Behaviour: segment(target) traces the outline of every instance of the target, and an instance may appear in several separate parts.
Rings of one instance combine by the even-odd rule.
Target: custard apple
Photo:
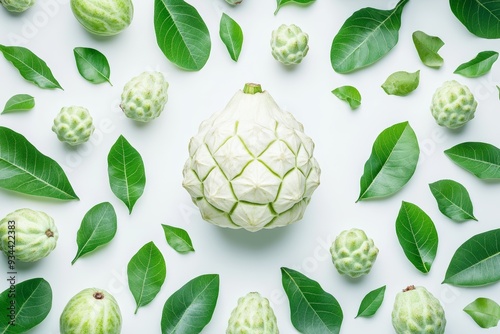
[[[59,234],[56,226],[52,217],[41,211],[36,211],[27,208],[23,208],[10,213],[0,221],[0,247],[7,256],[15,256],[16,259],[22,262],[34,262],[46,257],[55,249]]]
[[[169,85],[164,76],[161,72],[144,72],[139,75],[131,79],[124,87],[121,97],[121,102],[120,106],[126,116],[134,120],[142,122],[148,122],[160,116],[168,99],[168,94],[167,92]]]
[[[236,5],[241,3],[243,1],[241,0],[225,0],[228,4],[232,5]]]
[[[282,24],[282,25],[272,32],[271,43],[272,54],[275,59],[285,65],[299,64],[307,54],[309,49],[308,42],[308,34],[304,33],[299,27],[293,24],[289,25]]]
[[[446,321],[444,309],[440,303],[426,288],[418,286],[409,286],[401,292],[397,293],[392,313],[392,324],[397,334],[443,334],[445,331]]]
[[[86,30],[96,35],[103,36],[110,36],[118,34],[130,25],[133,18],[134,10],[132,0],[70,0],[71,9],[75,17]]]
[[[443,85],[436,90],[433,96],[431,104],[431,112],[437,123],[448,128],[453,129],[461,127],[473,118],[477,107],[477,102],[468,87],[454,80],[443,82]]]
[[[377,257],[379,251],[371,238],[368,238],[364,231],[359,229],[353,228],[353,229],[342,231],[336,238],[332,244],[330,250],[332,256],[332,260],[336,268],[340,274],[347,275],[353,278],[356,278],[369,273]]]
[[[246,295],[238,299],[237,307],[232,312],[228,324],[226,334],[278,334],[277,320],[272,308],[267,298],[263,297],[257,292],[251,292]]]
[[[25,11],[34,5],[36,1],[34,0],[0,0],[0,2],[8,11],[13,12],[23,12]]]
[[[313,155],[314,143],[303,131],[303,126],[288,112],[281,110],[268,92],[261,89],[260,85],[247,84],[243,91],[238,91],[224,109],[213,115],[201,124],[198,134],[193,137],[189,144],[189,157],[183,169],[183,184],[200,210],[203,218],[209,222],[222,227],[241,228],[251,231],[285,226],[301,219],[314,191],[320,183],[320,168]]]
[[[86,108],[78,106],[71,106],[69,107],[63,107],[54,120],[52,130],[57,136],[60,141],[65,142],[73,146],[82,144],[88,141],[95,129],[92,118],[89,112]]]

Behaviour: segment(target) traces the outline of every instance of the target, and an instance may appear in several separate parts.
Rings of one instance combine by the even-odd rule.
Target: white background
[[[178,69],[165,58],[156,44],[153,22],[153,1],[135,1],[135,15],[131,26],[118,36],[110,38],[96,38],[85,31],[74,18],[67,0],[38,0],[37,5],[18,16],[0,9],[0,44],[26,46],[47,62],[64,90],[43,90],[24,80],[10,63],[0,57],[0,102],[2,106],[13,94],[28,93],[36,98],[36,108],[27,112],[0,116],[0,124],[23,134],[42,152],[60,162],[81,201],[63,202],[27,196],[0,190],[0,216],[23,207],[45,211],[55,219],[60,235],[57,248],[46,258],[35,264],[18,264],[18,281],[43,276],[53,287],[53,308],[46,320],[29,333],[57,334],[60,313],[69,299],[85,287],[107,288],[118,300],[123,316],[123,333],[160,333],[161,312],[166,299],[190,279],[205,273],[219,273],[221,280],[220,294],[214,317],[203,333],[223,333],[237,298],[251,291],[258,291],[271,300],[281,333],[297,333],[291,324],[288,302],[281,286],[280,267],[294,268],[319,282],[324,289],[336,297],[345,312],[341,333],[392,333],[391,312],[395,294],[409,284],[425,286],[443,302],[448,322],[446,333],[493,333],[499,329],[481,330],[462,309],[478,297],[490,297],[500,302],[499,284],[467,289],[441,284],[452,254],[468,237],[499,227],[500,183],[482,181],[456,166],[442,151],[464,141],[483,141],[499,147],[500,104],[496,84],[500,83],[500,65],[496,63],[490,73],[481,78],[469,79],[453,74],[454,68],[485,50],[500,50],[500,41],[480,39],[469,33],[453,15],[447,1],[413,0],[405,6],[399,44],[381,61],[365,69],[346,75],[335,74],[330,64],[330,45],[341,25],[355,10],[370,6],[383,9],[394,8],[396,1],[372,0],[319,0],[306,8],[288,4],[274,17],[275,0],[245,0],[238,7],[231,7],[222,0],[191,0],[207,24],[212,38],[211,57],[200,72],[188,72]],[[182,186],[182,170],[190,137],[196,133],[200,122],[224,107],[232,96],[246,82],[260,82],[281,107],[293,113],[316,143],[315,155],[322,169],[321,184],[314,194],[303,220],[286,228],[253,233],[221,229],[204,222]],[[421,144],[420,163],[412,179],[399,193],[387,198],[356,203],[359,191],[359,179],[375,138],[385,128],[402,121],[409,121]],[[395,220],[402,200],[417,204],[433,219],[440,237],[438,252],[430,274],[422,274],[406,259],[395,234]],[[145,162],[147,183],[143,197],[139,199],[131,215],[111,191],[108,183],[106,158],[110,148],[122,133],[141,154]],[[118,105],[122,88],[127,81],[145,70],[162,70],[170,83],[168,103],[162,116],[149,124],[137,124],[124,117]],[[127,285],[126,266],[131,257],[148,241],[154,241],[167,261],[167,280],[156,298],[134,316],[135,303]],[[338,232],[353,227],[363,228],[381,250],[372,271],[368,276],[354,280],[339,275],[331,262],[328,248]],[[434,89],[451,78],[469,86],[478,101],[477,117],[461,129],[453,132],[437,125],[428,110]],[[118,213],[118,231],[112,243],[70,264],[77,250],[76,233],[84,215],[94,204],[110,201]],[[457,180],[469,190],[478,222],[455,223],[441,214],[428,187],[429,183],[446,178]],[[61,107],[79,104],[88,108],[95,120],[96,130],[90,142],[78,148],[72,148],[58,141],[51,129],[53,119]],[[272,58],[269,43],[271,31],[283,23],[299,25],[310,37],[310,52],[299,66],[285,67]],[[79,46],[96,48],[106,55],[111,65],[112,84],[92,85],[81,78],[76,69],[72,49]],[[445,61],[444,66],[437,70],[425,67],[418,57],[410,35],[417,29],[440,37],[446,43],[440,52]],[[238,63],[232,61],[218,35],[219,20],[224,11],[240,24],[246,37]],[[421,71],[420,87],[407,97],[387,96],[380,87],[387,76],[398,70]],[[190,234],[197,252],[184,255],[176,254],[167,244],[160,223],[185,228]],[[385,300],[375,317],[354,319],[360,302],[367,292],[387,284]],[[330,93],[332,89],[347,84],[356,86],[362,94],[362,106],[354,111]],[[6,289],[7,259],[2,255],[0,262],[4,278],[0,275],[0,290]]]

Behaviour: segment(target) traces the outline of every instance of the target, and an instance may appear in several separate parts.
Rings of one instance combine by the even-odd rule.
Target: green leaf
[[[444,61],[442,57],[437,53],[445,43],[437,36],[431,36],[421,31],[416,31],[412,34],[412,38],[418,54],[423,64],[429,67],[434,68],[439,68],[443,65]]]
[[[497,269],[500,268],[500,228],[475,235],[462,244],[456,251],[451,260],[445,275],[444,283],[458,286],[469,287],[482,286],[500,281],[500,271]]]
[[[384,299],[386,289],[385,285],[377,289],[370,291],[363,299],[361,303],[356,317],[371,317],[377,312],[381,305]]]
[[[392,10],[382,10],[368,7],[358,10],[346,20],[334,38],[332,43],[330,56],[333,69],[339,73],[348,73],[375,63],[382,58],[397,44],[399,36],[399,31],[401,24],[401,15],[404,7],[410,0],[401,0]]]
[[[161,326],[162,334],[170,334],[183,333],[196,334],[201,333],[203,329],[211,320],[216,306],[219,293],[219,275],[215,274],[207,274],[196,277],[187,283],[169,297],[164,305],[162,313]]]
[[[462,24],[473,34],[479,37],[491,39],[500,38],[500,1],[496,0],[450,0],[450,6],[453,13]]]
[[[2,311],[2,315],[0,318],[0,333],[11,334],[18,334],[25,333],[39,324],[46,318],[50,311],[52,306],[52,290],[50,284],[42,278],[34,278],[15,284],[15,297],[11,296],[12,292],[9,287],[0,294],[0,307]],[[7,282],[9,283],[9,275],[7,275]],[[13,310],[11,305],[15,305]]]
[[[135,314],[140,307],[149,304],[156,296],[159,292],[166,278],[166,264],[163,255],[152,241],[144,245],[131,259],[128,264],[127,268],[128,284],[136,302]]]
[[[309,334],[331,333],[338,334],[340,330],[343,319],[343,312],[337,300],[330,294],[324,291],[319,283],[294,270],[283,267],[281,268],[282,278],[282,284],[289,300],[292,324],[300,333]]]
[[[404,71],[398,71],[391,74],[381,86],[388,95],[405,96],[415,90],[419,84],[420,72],[418,69],[416,72],[412,73]]]
[[[103,202],[92,207],[85,215],[82,221],[79,229],[77,233],[77,238],[78,252],[70,264],[73,264],[83,255],[93,251],[97,248],[110,242],[115,236],[117,228],[117,218],[116,213],[112,205],[108,202]]]
[[[104,54],[99,51],[95,49],[82,47],[77,47],[73,50],[78,71],[83,78],[92,83],[97,84],[105,82],[111,83],[109,78],[110,76],[110,67],[107,59]]]
[[[482,328],[489,328],[496,327],[500,319],[500,306],[494,301],[488,298],[477,298],[476,300],[466,306],[463,310],[472,317],[473,320]]]
[[[495,51],[484,51],[478,53],[475,58],[469,61],[458,66],[454,73],[459,74],[466,77],[473,78],[482,76],[489,72],[494,64],[498,58],[499,54]]]
[[[472,174],[481,179],[500,179],[500,149],[488,143],[476,142],[464,142],[444,151],[445,154],[455,163]]]
[[[154,25],[156,36],[158,46],[167,58],[174,64],[182,69],[192,71],[197,71],[203,68],[209,57],[211,49],[211,41],[209,31],[205,23],[195,8],[189,4],[182,0],[155,0],[154,17]]]
[[[231,17],[224,13],[223,13],[220,21],[219,34],[221,39],[225,45],[229,53],[232,60],[237,61],[239,57],[242,48],[243,40],[243,33],[241,28],[236,21],[234,21]]]
[[[347,86],[342,86],[334,89],[332,92],[339,99],[347,102],[352,110],[353,110],[357,108],[361,105],[361,95],[360,93],[355,87],[346,85]]]
[[[423,273],[428,273],[436,256],[438,245],[438,235],[434,224],[431,219],[424,211],[414,204],[403,201],[396,221],[396,231],[399,242],[402,247],[405,254],[408,259],[417,269]]]
[[[277,7],[274,13],[275,16],[281,8],[282,7],[285,5],[289,3],[294,3],[300,5],[307,5],[312,3],[316,0],[277,0]]]
[[[50,69],[44,61],[27,48],[16,46],[8,46],[0,45],[0,50],[3,54],[5,58],[17,68],[23,78],[33,83],[41,88],[50,89],[56,88],[63,89],[54,77]]]
[[[364,167],[364,173],[360,180],[360,194],[357,201],[372,198],[388,196],[400,190],[410,179],[414,173],[416,168],[420,152],[417,137],[408,122],[402,122],[394,125],[382,131],[376,139],[373,145],[372,152]]]
[[[35,104],[35,102],[34,97],[31,96],[27,94],[20,94],[12,96],[7,102],[2,112],[2,114],[3,114],[20,111],[30,110],[34,108]]]
[[[440,180],[433,183],[429,184],[430,189],[437,202],[439,210],[447,217],[455,221],[461,222],[468,220],[477,220],[473,214],[473,206],[468,192],[466,188],[458,182],[451,180]]]
[[[191,239],[187,232],[183,229],[163,224],[162,225],[167,242],[174,250],[180,253],[184,253],[193,252],[194,250]]]
[[[39,151],[22,135],[8,128],[0,126],[0,188],[6,189],[34,196],[38,196],[54,198],[64,200],[78,199],[66,175],[58,163],[52,159],[44,155]]]
[[[136,202],[142,196],[146,181],[144,164],[141,156],[137,150],[121,135],[112,147],[108,155],[108,172],[111,189],[116,196],[123,202],[124,202],[129,210],[130,215]]]

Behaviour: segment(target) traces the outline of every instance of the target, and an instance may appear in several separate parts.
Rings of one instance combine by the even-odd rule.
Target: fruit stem
[[[104,299],[104,294],[101,292],[95,292],[93,295],[94,298],[98,300]]]
[[[49,238],[54,236],[54,234],[50,229],[45,232],[45,233],[48,238]]]
[[[411,285],[409,286],[404,289],[403,288],[403,292],[412,291],[410,290],[415,290],[415,286],[413,285]]]
[[[260,84],[250,83],[246,83],[243,89],[243,93],[247,94],[251,94],[262,93],[262,88]]]

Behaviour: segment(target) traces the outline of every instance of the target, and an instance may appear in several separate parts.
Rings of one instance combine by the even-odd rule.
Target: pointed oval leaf
[[[361,95],[357,88],[347,85],[346,86],[342,86],[334,89],[332,92],[335,96],[341,100],[346,101],[349,105],[352,110],[356,109],[357,108],[361,105]]]
[[[479,142],[464,142],[444,151],[445,154],[455,163],[472,174],[481,179],[500,179],[500,149],[491,144]]]
[[[500,281],[500,252],[500,228],[475,235],[462,244],[456,251],[453,256],[447,269],[443,283],[459,286],[469,287],[482,286]]]
[[[400,0],[392,10],[382,10],[368,7],[358,10],[346,20],[334,38],[331,47],[330,57],[332,66],[335,71],[339,73],[348,73],[375,63],[382,58],[397,44],[399,36],[399,31],[401,24],[401,15],[404,7],[410,0]]]
[[[179,253],[184,253],[193,252],[194,250],[191,239],[188,233],[183,229],[163,224],[162,225],[167,242],[173,249]]]
[[[13,334],[19,334],[27,332],[41,323],[46,318],[50,311],[52,306],[52,290],[50,284],[42,278],[34,278],[15,284],[15,297],[9,296],[12,292],[9,287],[0,294],[0,307],[2,311],[2,315],[0,318],[0,333]],[[14,318],[7,316],[7,312],[10,312],[12,306],[11,301],[15,302],[14,314]]]
[[[403,201],[396,221],[396,231],[399,242],[407,258],[417,269],[423,273],[428,273],[436,256],[438,245],[438,235],[434,224],[430,217],[421,209],[414,204]]]
[[[234,21],[231,17],[224,13],[223,12],[220,22],[219,30],[219,34],[221,39],[225,45],[229,53],[232,60],[237,61],[241,52],[242,47],[243,43],[243,33],[241,28],[236,21]]]
[[[300,5],[308,5],[314,2],[316,0],[277,0],[277,7],[274,13],[275,16],[281,8],[282,7],[287,4],[290,3],[294,3]]]
[[[466,77],[473,78],[482,76],[489,72],[499,56],[498,52],[492,51],[484,51],[478,53],[475,58],[458,66],[454,73],[459,74]]]
[[[78,252],[70,264],[73,264],[83,255],[93,251],[97,248],[110,242],[115,236],[117,228],[117,218],[116,213],[112,205],[108,202],[103,202],[92,207],[85,215],[82,221],[79,229],[77,233],[77,238]]]
[[[445,43],[437,36],[431,36],[421,31],[415,31],[412,35],[412,39],[418,54],[423,64],[429,67],[434,68],[439,68],[443,65],[444,61],[442,57],[437,53]]]
[[[130,214],[134,206],[138,199],[142,196],[145,187],[146,179],[144,164],[141,156],[137,150],[121,135],[112,147],[108,155],[108,172],[110,185],[113,192],[127,207]]]
[[[473,320],[482,328],[489,328],[496,327],[500,319],[500,306],[494,301],[488,298],[478,298],[469,304],[463,309],[466,313],[470,315]]]
[[[215,274],[205,274],[197,277],[191,280],[170,296],[164,305],[162,313],[161,324],[161,328],[162,334],[170,334],[185,333],[196,334],[201,333],[203,329],[211,320],[216,306],[219,293],[219,275]]]
[[[154,24],[157,42],[158,46],[167,58],[177,66],[184,70],[197,71],[203,68],[208,60],[211,49],[211,41],[209,31],[205,23],[198,12],[194,7],[182,0],[155,0],[154,15]]]
[[[440,180],[433,183],[429,184],[430,189],[437,202],[439,210],[447,217],[455,221],[460,222],[468,220],[477,220],[473,214],[473,205],[467,190],[462,184],[452,180]]]
[[[324,291],[319,283],[294,270],[283,267],[281,268],[282,278],[282,284],[289,300],[292,324],[300,333],[309,334],[315,334],[326,333],[339,334],[343,318],[343,312],[337,300],[330,294]]]
[[[473,34],[479,37],[491,39],[500,38],[500,1],[482,0],[450,0],[450,6],[453,13],[462,24]]]
[[[34,196],[49,197],[64,200],[78,199],[66,175],[60,165],[52,159],[44,155],[39,151],[22,135],[6,127],[0,127],[0,188],[6,189]]]
[[[356,317],[371,317],[377,312],[381,305],[384,299],[386,289],[385,285],[377,289],[370,291],[363,299],[358,310]]]
[[[41,88],[50,89],[56,88],[63,89],[53,75],[50,69],[47,65],[46,62],[41,59],[31,51],[25,47],[0,45],[0,51],[3,53],[4,57],[16,67],[23,78],[33,83]]]
[[[104,54],[97,50],[92,48],[77,47],[73,50],[78,71],[83,78],[92,83],[97,84],[107,82],[111,84],[110,79],[110,66],[108,61]]]
[[[388,95],[405,96],[412,92],[418,87],[419,83],[420,75],[420,71],[418,70],[412,73],[404,71],[398,71],[391,74],[381,86]]]
[[[33,109],[35,106],[35,101],[33,96],[26,94],[18,94],[13,96],[7,101],[5,106],[2,112],[2,114],[11,113],[20,111],[24,111]]]
[[[400,190],[410,179],[414,173],[416,168],[420,152],[417,138],[413,130],[407,121],[393,125],[381,132],[374,142],[371,155],[365,164],[364,169],[364,173],[360,180],[360,194],[358,200],[381,197],[390,195]]]

